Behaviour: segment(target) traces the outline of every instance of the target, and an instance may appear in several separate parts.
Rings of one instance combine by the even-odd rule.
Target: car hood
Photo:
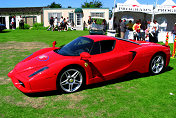
[[[41,68],[57,61],[60,61],[65,59],[69,59],[72,57],[68,56],[63,56],[57,53],[52,50],[52,51],[47,52],[43,54],[36,56],[35,56],[30,59],[25,58],[25,59],[16,65],[14,69],[16,70],[14,71],[20,72],[18,73],[31,70],[36,69],[34,70],[39,69]]]

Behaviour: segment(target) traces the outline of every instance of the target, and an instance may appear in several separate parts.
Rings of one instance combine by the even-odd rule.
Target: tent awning
[[[133,5],[140,5],[139,1],[138,3],[137,0],[126,0],[128,1],[124,2],[124,4]]]
[[[83,13],[83,10],[80,8],[76,8],[75,11],[75,13]]]
[[[167,0],[160,5],[164,6],[167,5],[171,6],[176,5],[173,0]]]

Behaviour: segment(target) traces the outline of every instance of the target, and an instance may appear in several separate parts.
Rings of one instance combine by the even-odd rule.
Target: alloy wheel
[[[83,76],[81,72],[77,69],[67,69],[69,70],[64,71],[61,76],[60,81],[60,87],[61,87],[63,91],[68,92],[74,92],[80,88],[82,84],[83,80]]]

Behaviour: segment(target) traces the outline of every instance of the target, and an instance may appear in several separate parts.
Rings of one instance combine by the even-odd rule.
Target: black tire
[[[149,69],[150,74],[153,75],[160,74],[162,71],[163,73],[163,71],[165,68],[165,64],[166,60],[165,62],[165,56],[162,54],[157,54],[153,56],[150,62]]]
[[[58,91],[60,91],[66,93],[71,93],[81,90],[85,85],[85,73],[81,68],[77,67],[70,67],[63,69],[58,76],[57,81],[57,87]]]

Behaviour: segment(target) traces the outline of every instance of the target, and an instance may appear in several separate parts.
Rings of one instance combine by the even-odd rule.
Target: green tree
[[[50,3],[52,4],[47,6],[47,7],[52,8],[62,8],[62,5],[58,3],[58,4],[54,2],[52,3]]]
[[[93,0],[93,1],[88,3],[87,1],[85,2],[83,2],[85,3],[80,6],[83,8],[100,8],[104,5],[98,0]]]

